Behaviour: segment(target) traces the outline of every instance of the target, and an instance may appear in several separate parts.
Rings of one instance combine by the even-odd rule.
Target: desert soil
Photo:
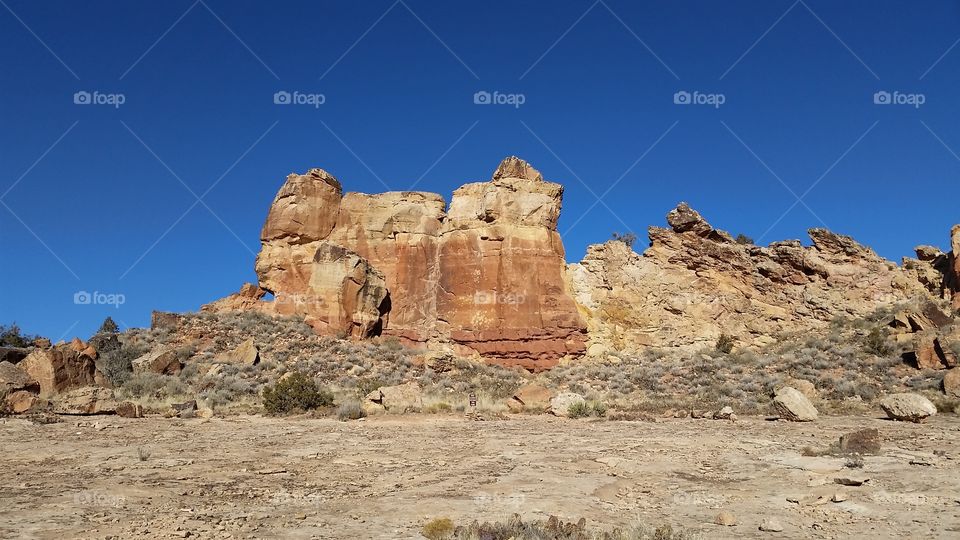
[[[35,425],[20,419],[0,420],[0,480],[4,493],[0,509],[0,538],[266,538],[395,539],[418,538],[421,525],[430,518],[448,517],[459,523],[502,519],[519,512],[525,520],[556,516],[606,527],[642,522],[652,526],[668,523],[699,532],[703,538],[960,538],[960,418],[939,416],[920,426],[867,417],[830,417],[809,425],[742,418],[737,422],[683,419],[648,422],[591,421],[525,416],[493,421],[475,421],[456,416],[414,416],[374,418],[345,423],[330,419],[239,417],[196,419],[69,417],[59,424]],[[879,428],[885,446],[881,456],[866,457],[863,469],[845,468],[845,458],[800,456],[802,447],[825,447],[845,432],[865,427]],[[733,513],[738,523],[730,528],[712,524],[720,510]],[[785,530],[777,534],[758,530],[763,519],[777,518]],[[834,479],[861,475],[870,479],[860,487],[840,486]],[[829,502],[838,491],[845,502]]]

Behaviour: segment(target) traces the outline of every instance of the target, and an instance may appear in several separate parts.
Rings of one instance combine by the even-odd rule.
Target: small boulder
[[[563,417],[569,417],[569,410],[572,405],[576,403],[585,402],[585,398],[581,395],[571,392],[565,392],[557,395],[550,400],[550,413],[556,416]]]
[[[758,529],[765,532],[782,532],[784,529],[781,523],[775,518],[765,518]]]
[[[520,412],[524,410],[534,410],[543,411],[550,407],[550,401],[553,396],[552,392],[544,386],[537,384],[528,384],[518,389],[512,397],[507,402],[508,408],[513,412]]]
[[[115,412],[118,416],[126,418],[143,418],[144,414],[142,405],[127,401],[120,403],[116,406]]]
[[[881,448],[879,431],[875,427],[845,434],[840,437],[839,445],[842,453],[853,454],[876,454],[880,453]]]
[[[726,406],[721,409],[713,414],[713,419],[721,420],[725,420],[736,421],[737,417],[733,410],[730,406]]]
[[[260,362],[259,349],[255,344],[253,338],[249,338],[242,343],[235,349],[229,352],[221,354],[214,359],[214,362],[221,363],[244,365],[255,365]]]
[[[48,404],[47,401],[41,398],[35,393],[24,390],[18,390],[8,393],[5,399],[8,409],[15,414],[20,414],[43,408]]]
[[[936,407],[926,398],[918,394],[910,393],[900,393],[887,396],[880,401],[880,406],[891,419],[918,423],[937,413]]]
[[[732,526],[736,525],[736,519],[734,515],[730,512],[726,511],[721,511],[715,518],[715,524],[723,526]]]
[[[134,373],[144,373],[148,372],[153,373],[169,375],[178,375],[183,367],[177,356],[176,351],[172,349],[159,349],[154,351],[147,353],[132,361],[132,365]]]
[[[417,411],[423,408],[423,400],[422,390],[417,382],[410,382],[396,386],[382,387],[369,393],[362,404],[362,408],[366,414],[375,414],[379,412],[388,412],[399,413]]]
[[[942,382],[944,393],[949,396],[957,398],[960,398],[960,369],[952,369],[947,371],[943,378]]]
[[[777,393],[774,399],[774,404],[781,417],[789,421],[802,422],[815,421],[818,417],[818,411],[804,394],[792,387],[783,387]]]
[[[812,400],[818,398],[819,394],[812,382],[803,379],[789,378],[775,386],[775,394],[779,392],[779,390],[785,387],[791,387],[796,389],[809,399]]]

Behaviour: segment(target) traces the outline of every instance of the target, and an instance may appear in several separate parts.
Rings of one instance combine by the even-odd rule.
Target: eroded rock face
[[[756,347],[771,343],[774,333],[821,329],[836,317],[858,317],[916,296],[928,296],[928,290],[915,278],[849,237],[821,229],[809,230],[813,246],[804,246],[798,241],[775,242],[768,247],[738,244],[727,233],[715,229],[699,214],[683,203],[668,214],[669,229],[650,227],[650,247],[640,255],[620,241],[590,246],[584,260],[569,267],[575,299],[586,311],[591,344],[601,343],[617,349],[635,350],[644,346],[698,346],[714,344],[722,333],[735,337],[737,346]]]
[[[343,332],[356,337],[385,334],[418,344],[450,342],[494,362],[537,370],[551,367],[565,355],[583,353],[585,327],[572,298],[566,290],[564,251],[557,228],[563,190],[561,185],[544,181],[541,174],[524,161],[514,157],[503,160],[490,181],[467,184],[455,191],[448,211],[441,195],[419,192],[391,192],[373,195],[341,192],[340,183],[326,172],[316,168],[305,175],[291,175],[273,203],[262,233],[263,246],[256,263],[259,284],[203,308],[212,311],[255,309],[277,314],[301,314],[319,332],[330,334]],[[272,302],[262,301],[264,291],[275,294]]]
[[[97,370],[94,359],[85,352],[86,346],[80,352],[77,345],[64,344],[45,350],[36,350],[16,366],[28,373],[30,377],[38,382],[40,387],[40,396],[46,398],[77,388],[89,386],[104,385],[105,380],[101,373]]]
[[[952,251],[950,259],[952,272],[946,287],[953,291],[953,307],[960,310],[960,224],[953,226],[951,233],[951,245]]]

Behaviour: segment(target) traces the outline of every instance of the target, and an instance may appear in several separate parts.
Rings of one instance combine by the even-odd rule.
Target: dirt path
[[[653,526],[669,523],[700,531],[704,538],[959,538],[960,530],[960,418],[940,416],[921,426],[870,418],[825,418],[815,424],[795,424],[748,418],[739,421],[671,420],[660,423],[564,420],[547,417],[517,417],[503,421],[473,422],[460,417],[408,416],[345,423],[323,419],[276,419],[253,417],[177,420],[164,419],[68,418],[60,424],[34,425],[22,420],[0,421],[0,538],[269,538],[394,539],[419,538],[418,529],[428,519],[447,516],[459,523],[503,519],[516,512],[529,520],[557,516],[606,526],[627,525],[637,520]],[[845,432],[863,427],[879,427],[884,443],[883,455],[866,458],[863,469],[847,469],[843,458],[800,456],[803,446],[825,447]],[[844,487],[833,483],[837,476],[862,473],[871,479],[861,487]],[[712,524],[720,510],[732,511],[739,523],[732,528]],[[778,518],[785,530],[779,534],[757,530],[764,518]],[[827,500],[838,490],[848,499],[838,504]]]

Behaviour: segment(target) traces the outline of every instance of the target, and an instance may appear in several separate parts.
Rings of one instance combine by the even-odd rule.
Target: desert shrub
[[[524,540],[686,540],[696,538],[693,534],[680,530],[675,530],[668,524],[653,528],[638,524],[625,529],[615,528],[611,531],[589,530],[585,519],[581,519],[577,522],[565,522],[555,516],[550,516],[547,520],[527,523],[523,522],[519,515],[515,514],[504,521],[479,523],[475,521],[466,526],[446,527],[454,524],[447,519],[435,520],[427,524],[436,522],[438,536],[428,536],[425,525],[423,532],[424,537],[455,540],[505,540],[509,539]]]
[[[333,405],[333,395],[321,389],[313,378],[301,372],[293,372],[292,374],[274,384],[263,389],[262,398],[265,411],[269,414],[286,414],[296,411],[306,411]]]
[[[119,332],[119,328],[112,318],[108,316],[103,322],[101,326],[97,332],[99,334],[114,334]]]
[[[735,340],[732,336],[725,334],[721,334],[716,342],[715,349],[719,352],[724,354],[728,354],[732,352],[735,344]]]
[[[844,466],[851,469],[862,468],[864,467],[864,458],[858,455],[848,457],[845,461]]]
[[[120,347],[101,353],[97,360],[97,367],[116,388],[122,386],[129,380],[133,374],[132,361],[150,351],[150,345],[142,341],[129,341],[125,343],[121,343]]]
[[[617,232],[613,232],[611,236],[612,240],[621,242],[628,246],[628,247],[632,248],[637,238],[637,237],[634,233],[630,232],[623,234]]]
[[[879,327],[875,325],[867,334],[863,340],[863,349],[868,353],[876,356],[883,357],[890,355],[893,350],[888,341],[886,333]]]
[[[604,403],[596,401],[591,402],[587,401],[578,401],[571,404],[568,409],[568,414],[570,418],[582,418],[594,416],[597,417],[602,417],[606,415],[607,411],[607,407]]]
[[[8,394],[7,390],[0,390],[0,418],[10,417],[13,413],[9,404],[6,399]]]
[[[422,526],[421,533],[423,536],[430,540],[443,540],[451,538],[455,529],[453,521],[448,518],[438,518],[429,521]]]
[[[15,347],[29,347],[37,337],[32,335],[22,334],[20,328],[15,322],[10,325],[0,325],[0,346]]]
[[[184,396],[189,392],[188,388],[178,377],[146,372],[131,375],[122,386],[122,390],[132,396],[140,398],[147,398],[162,399],[170,397]]]
[[[741,233],[736,236],[735,241],[737,244],[746,245],[754,245],[754,240],[750,237]]]
[[[337,416],[340,421],[355,420],[365,417],[365,414],[359,401],[355,400],[348,400],[340,404],[337,411]]]

